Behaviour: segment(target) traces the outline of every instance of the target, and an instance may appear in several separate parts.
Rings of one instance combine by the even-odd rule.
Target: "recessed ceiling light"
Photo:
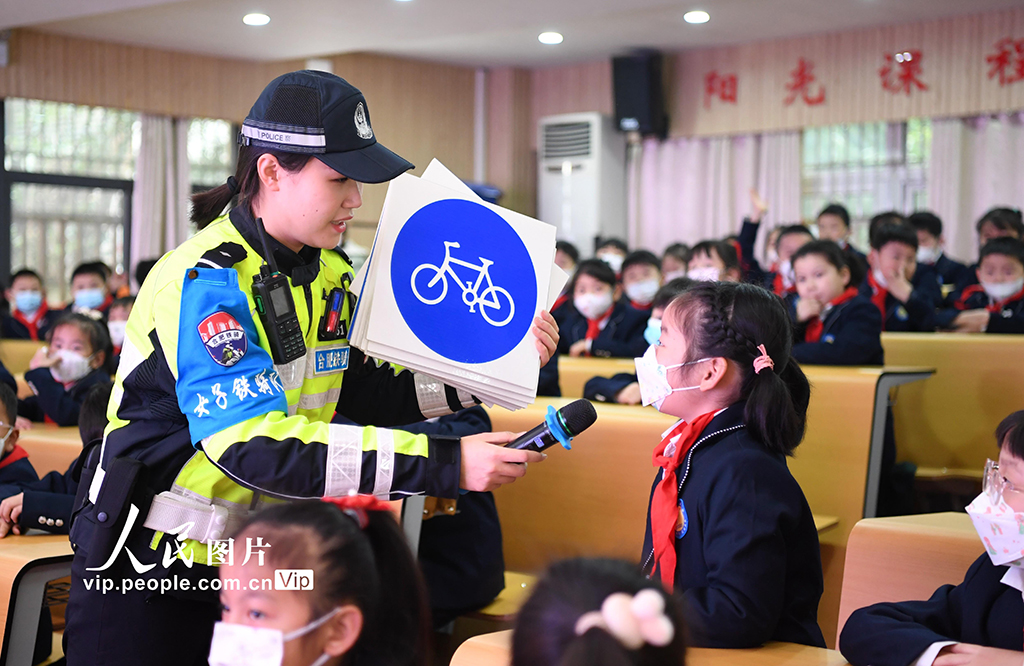
[[[268,15],[260,13],[251,13],[245,15],[242,20],[246,25],[255,26],[262,26],[267,24],[271,21]]]
[[[686,12],[683,17],[686,22],[692,24],[702,24],[708,22],[710,18],[709,14],[707,12],[700,10]]]
[[[412,0],[396,0],[399,2],[409,2]]]
[[[555,45],[562,43],[563,39],[562,33],[554,32],[543,32],[538,37],[538,39],[542,44]]]

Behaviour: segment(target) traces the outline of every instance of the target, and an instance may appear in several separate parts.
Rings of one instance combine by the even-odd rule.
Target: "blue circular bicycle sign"
[[[392,289],[400,312],[412,332],[432,351],[450,360],[466,363],[484,363],[500,358],[515,348],[529,331],[536,310],[537,285],[531,257],[522,241],[506,220],[485,206],[467,200],[447,199],[426,205],[411,216],[397,236],[391,260]]]

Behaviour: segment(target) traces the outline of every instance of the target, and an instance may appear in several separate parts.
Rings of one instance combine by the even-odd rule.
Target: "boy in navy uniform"
[[[1017,534],[1019,521],[1024,518],[1024,465],[1024,411],[1018,411],[1005,418],[996,429],[996,436],[1000,446],[998,466],[987,466],[983,485],[984,491],[968,508],[979,536],[985,543],[987,551],[974,562],[959,585],[943,585],[927,600],[880,603],[854,611],[844,626],[838,643],[842,654],[854,666],[927,666],[949,664],[984,664],[988,666],[1016,666],[1022,662],[1022,627],[1024,623],[1024,578],[1019,561],[1005,563],[1001,543],[995,548],[989,545],[995,534]]]
[[[936,323],[941,328],[959,332],[1024,333],[1024,241],[1008,236],[989,241],[982,249],[976,274],[980,282],[966,287],[952,295],[953,306],[937,314]]]
[[[661,285],[662,276],[660,260],[652,253],[646,250],[636,250],[627,255],[622,265],[621,277],[622,287],[629,304],[633,309],[650,315],[653,300]]]
[[[979,249],[984,247],[988,242],[997,238],[1007,237],[1024,240],[1024,219],[1019,209],[1001,208],[993,208],[986,212],[978,221],[976,226],[979,242]],[[976,263],[971,265],[961,281],[956,284],[956,291],[961,291],[966,287],[978,283],[977,270],[980,264]]]
[[[926,211],[917,211],[908,218],[908,222],[916,231],[918,238],[917,260],[920,264],[932,267],[938,275],[943,285],[955,285],[968,278],[969,270],[967,266],[946,256],[943,249],[944,243],[942,220],[933,213]]]
[[[49,309],[46,300],[45,290],[41,278],[36,272],[29,269],[22,269],[11,275],[11,287],[4,294],[12,306],[10,314],[3,316],[1,337],[8,339],[43,340],[59,313]]]
[[[15,392],[6,384],[0,384],[0,484],[13,483],[25,483],[38,480],[38,476],[28,459],[28,453],[17,444],[20,432],[14,423],[17,417],[17,398]]]
[[[870,271],[860,289],[861,295],[869,297],[883,316],[883,331],[935,331],[935,314],[942,302],[941,289],[938,276],[930,267],[917,265],[918,238],[913,228],[905,224],[881,224],[874,229],[871,239],[872,249],[868,256]]]
[[[0,538],[10,533],[21,534],[31,528],[57,534],[68,534],[75,497],[78,489],[84,456],[99,454],[99,448],[107,422],[106,410],[113,384],[107,382],[92,386],[83,401],[78,426],[83,445],[83,451],[63,474],[57,471],[51,471],[40,479],[20,483],[6,482],[0,488]]]

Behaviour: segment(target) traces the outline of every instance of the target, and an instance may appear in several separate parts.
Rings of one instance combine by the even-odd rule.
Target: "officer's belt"
[[[226,535],[234,535],[251,514],[250,510],[207,503],[185,497],[168,491],[164,491],[155,496],[143,525],[153,530],[179,536],[179,540],[192,539],[204,543],[220,540]]]

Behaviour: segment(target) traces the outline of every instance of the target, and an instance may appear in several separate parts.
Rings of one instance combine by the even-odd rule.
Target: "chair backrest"
[[[854,528],[848,541],[838,624],[839,633],[852,611],[875,603],[927,599],[940,585],[960,583],[969,567],[983,553],[983,547],[966,513],[939,513],[887,518],[863,519]]]
[[[887,364],[936,367],[936,374],[926,381],[899,387],[893,408],[899,459],[911,461],[921,467],[981,470],[986,459],[997,454],[994,432],[999,422],[1009,414],[1024,407],[1020,389],[1024,382],[1024,335],[990,335],[883,333],[882,340]]]
[[[576,398],[583,397],[583,389],[586,382],[595,377],[611,377],[617,374],[624,373],[635,374],[635,366],[632,358],[606,358],[572,357],[563,355],[558,358],[559,384],[563,397]]]
[[[17,340],[5,339],[0,342],[0,360],[10,373],[17,375],[25,373],[29,368],[29,362],[38,349],[46,343],[29,340]]]

